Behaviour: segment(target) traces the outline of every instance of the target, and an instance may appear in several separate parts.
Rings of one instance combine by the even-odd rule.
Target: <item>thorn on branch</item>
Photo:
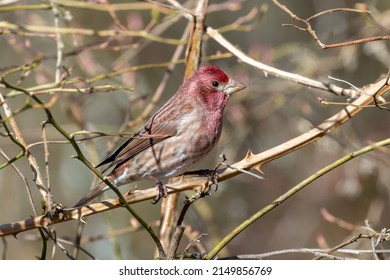
[[[220,157],[224,160],[221,163],[221,165],[223,165],[229,168],[240,172],[254,177],[260,180],[264,180],[265,178],[257,174],[254,174],[254,173],[243,169],[235,166],[230,165],[225,162],[227,160],[225,155],[223,154],[220,155]],[[257,170],[260,170],[258,167]],[[248,154],[247,155],[248,157]]]

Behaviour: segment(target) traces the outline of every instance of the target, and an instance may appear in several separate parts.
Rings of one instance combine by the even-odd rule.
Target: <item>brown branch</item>
[[[338,252],[336,251],[351,244],[362,238],[366,239],[370,239],[374,237],[372,234],[368,235],[359,234],[356,236],[354,236],[348,240],[337,245],[336,246],[325,251],[325,254],[330,255],[331,253]],[[319,260],[325,257],[320,255],[316,257],[315,256],[314,260]]]
[[[364,94],[348,106],[316,127],[305,133],[299,136],[266,151],[258,154],[254,154],[249,151],[245,158],[232,166],[246,170],[251,169],[259,170],[261,165],[283,156],[310,144],[329,133],[349,120],[358,113],[363,110],[364,106],[373,102],[373,96],[381,96],[390,90],[387,77],[377,82],[369,85],[362,90]],[[96,214],[116,208],[120,207],[122,203],[117,199],[110,199],[95,203],[79,208],[67,208],[60,212],[54,214],[52,220],[47,216],[41,216],[17,222],[0,225],[0,236],[11,235],[15,235],[21,232],[33,229],[71,220],[80,220],[84,217]],[[189,190],[194,190],[205,186],[208,182],[208,178],[197,176],[185,176],[168,186],[168,194]],[[144,190],[136,190],[124,196],[127,202],[130,204],[152,199],[157,195],[157,191],[155,187]],[[219,181],[223,181],[242,173],[237,169],[227,169],[219,174]]]
[[[274,4],[289,15],[293,19],[302,23],[307,27],[303,28],[298,26],[294,24],[283,24],[283,26],[288,26],[293,27],[299,30],[308,32],[321,48],[325,50],[325,49],[341,47],[348,46],[370,42],[382,40],[390,40],[390,36],[386,35],[359,39],[344,42],[340,43],[330,44],[325,44],[320,40],[312,26],[309,21],[313,19],[323,15],[342,11],[347,12],[366,13],[371,14],[371,12],[366,10],[361,10],[345,8],[329,9],[316,14],[306,19],[303,19],[296,15],[284,5],[283,5],[276,0],[272,0]]]
[[[189,37],[189,42],[187,50],[187,55],[185,75],[184,76],[186,80],[188,78],[197,70],[201,60],[201,49],[203,40],[202,39],[204,31],[206,15],[207,8],[209,1],[207,0],[198,0],[197,5],[195,11],[195,15],[193,18],[193,28]]]
[[[360,13],[364,13],[371,14],[371,11],[367,10],[356,9],[346,8],[332,8],[334,9],[330,9],[322,11],[306,19],[307,21],[311,21],[313,19],[326,14],[329,14],[337,12],[349,12]]]
[[[323,208],[320,210],[321,214],[325,220],[331,223],[333,223],[340,227],[341,228],[351,231],[354,231],[359,229],[362,227],[350,223],[339,218],[331,214],[324,208]]]
[[[184,226],[178,226],[176,227],[168,247],[166,258],[168,260],[175,259],[175,258],[177,251],[179,245],[184,232],[185,228]]]

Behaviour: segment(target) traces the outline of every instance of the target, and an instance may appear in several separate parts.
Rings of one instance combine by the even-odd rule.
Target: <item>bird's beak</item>
[[[225,93],[228,97],[233,94],[237,92],[246,88],[246,86],[244,84],[237,82],[232,79],[230,79],[229,83],[225,85],[224,91]]]

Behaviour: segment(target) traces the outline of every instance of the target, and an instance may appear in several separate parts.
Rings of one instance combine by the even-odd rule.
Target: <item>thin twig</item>
[[[34,215],[34,216],[38,216],[38,214],[35,205],[31,190],[27,179],[19,169],[14,163],[11,163],[11,166],[15,171],[22,181],[24,186],[25,186],[26,191],[29,202]],[[10,158],[6,155],[2,149],[0,147],[0,154],[9,162],[11,162]]]
[[[255,254],[251,254],[231,256],[224,258],[220,258],[220,260],[231,259],[242,259],[246,260],[261,259],[259,260],[265,259],[271,257],[279,256],[287,254],[292,254],[301,253],[305,254],[307,253],[312,254],[317,256],[321,254],[322,257],[330,257],[335,258],[335,256],[328,254],[326,254],[326,250],[318,248],[299,248],[295,249],[288,249],[269,252],[265,253]],[[372,250],[344,249],[339,249],[335,252],[339,253],[353,255],[363,255],[372,254]],[[378,253],[385,253],[389,254],[390,250],[377,250]],[[347,259],[345,258],[339,258],[342,259]]]
[[[303,28],[298,26],[294,24],[283,24],[283,26],[288,26],[293,27],[299,30],[308,32],[321,48],[325,50],[325,49],[341,47],[355,45],[369,42],[386,40],[390,40],[390,36],[386,35],[381,36],[377,36],[353,40],[340,43],[330,44],[325,44],[320,40],[315,31],[310,23],[311,20],[318,17],[323,15],[341,11],[348,12],[362,13],[371,14],[371,12],[366,10],[361,10],[345,8],[329,9],[316,14],[306,19],[303,19],[296,15],[289,9],[284,5],[283,5],[276,0],[271,0],[275,5],[285,12],[293,19],[302,23],[307,27]]]

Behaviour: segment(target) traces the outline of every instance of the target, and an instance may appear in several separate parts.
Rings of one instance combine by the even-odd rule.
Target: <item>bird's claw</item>
[[[156,183],[156,187],[158,191],[158,192],[157,196],[153,199],[152,204],[157,204],[160,200],[162,198],[167,196],[167,189],[165,185],[163,185],[161,181],[157,181]]]
[[[215,193],[218,189],[218,181],[219,177],[217,173],[213,171],[210,175],[209,178],[209,182],[211,182],[211,185],[215,185]]]

